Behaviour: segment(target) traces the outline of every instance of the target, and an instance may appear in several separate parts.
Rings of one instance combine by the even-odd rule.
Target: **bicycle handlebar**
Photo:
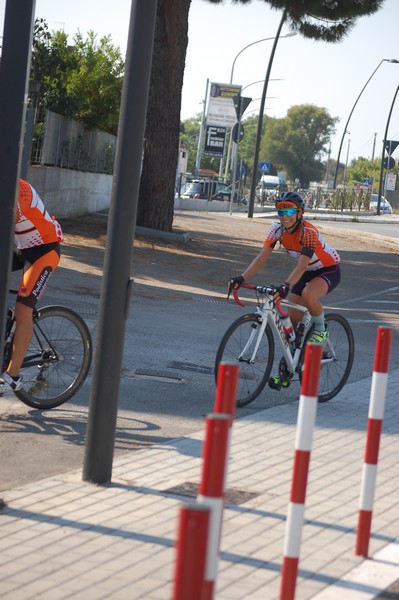
[[[240,287],[254,290],[260,294],[265,295],[274,295],[277,290],[276,286],[266,285],[258,285],[247,283],[242,283]],[[233,289],[233,293],[234,301],[240,306],[245,306],[245,304],[239,297],[239,287]],[[278,313],[282,316],[287,316],[288,314],[281,306],[281,301],[275,301],[275,307]]]

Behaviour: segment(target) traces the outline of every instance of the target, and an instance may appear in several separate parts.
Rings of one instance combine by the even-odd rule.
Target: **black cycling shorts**
[[[25,269],[22,276],[16,301],[33,309],[41,297],[47,284],[49,278],[57,267],[60,259],[60,245],[57,241],[53,243],[45,244],[19,251],[25,260]]]
[[[306,271],[299,280],[296,284],[294,284],[290,291],[294,294],[301,296],[303,290],[307,284],[307,283],[316,278],[320,277],[326,281],[328,288],[327,294],[337,287],[340,282],[341,276],[339,264],[328,267],[324,267],[324,268],[312,271]]]

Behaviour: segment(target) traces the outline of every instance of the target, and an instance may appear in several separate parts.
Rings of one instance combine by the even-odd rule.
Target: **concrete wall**
[[[113,176],[104,174],[82,172],[54,167],[36,166],[30,166],[28,170],[27,179],[38,192],[45,202],[46,207],[49,213],[57,218],[66,217],[74,217],[96,212],[109,208],[111,199],[112,184]]]
[[[27,179],[38,192],[45,202],[46,207],[49,213],[57,218],[68,217],[75,217],[100,211],[109,208],[111,199],[113,175],[82,172],[54,167],[38,166],[29,166]],[[229,202],[186,199],[175,197],[175,210],[187,210],[229,212],[231,207]],[[246,207],[233,204],[233,212],[246,212]]]
[[[175,210],[190,210],[195,211],[218,212],[230,212],[230,202],[226,202],[215,200],[209,201],[205,199],[197,199],[189,198],[175,197],[174,206]],[[233,204],[232,208],[232,212],[245,212],[249,209],[245,206]]]

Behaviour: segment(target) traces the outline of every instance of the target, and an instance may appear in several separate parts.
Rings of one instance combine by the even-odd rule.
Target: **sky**
[[[363,17],[345,38],[337,44],[307,40],[298,35],[284,38],[290,29],[283,27],[274,58],[265,107],[265,115],[283,119],[290,107],[300,104],[312,104],[326,109],[330,116],[340,118],[331,140],[331,158],[336,159],[347,119],[359,94],[372,74],[377,69],[361,95],[349,122],[340,157],[341,162],[362,156],[368,158],[381,156],[382,144],[389,114],[399,82],[399,65],[381,60],[399,58],[399,41],[398,30],[399,0],[385,0],[380,11],[369,17]],[[254,0],[248,5],[238,5],[226,0],[220,5],[209,4],[204,0],[192,0],[189,16],[189,38],[182,95],[181,120],[193,117],[203,111],[207,82],[229,83],[234,62],[233,82],[245,88],[244,95],[254,98],[243,116],[254,116],[259,113],[260,99],[273,41],[281,18],[281,12],[272,10],[261,0]],[[77,30],[84,34],[91,29],[100,36],[110,35],[113,44],[119,47],[124,55],[126,50],[131,0],[115,0],[112,4],[107,0],[36,0],[35,15],[46,20],[51,30],[63,29],[72,39]],[[387,137],[391,140],[399,140],[399,93],[394,103]],[[0,37],[2,34],[6,0],[0,0]],[[392,156],[399,161],[399,146]]]

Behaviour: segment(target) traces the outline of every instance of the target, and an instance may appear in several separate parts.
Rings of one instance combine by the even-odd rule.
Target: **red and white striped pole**
[[[236,397],[239,372],[239,366],[237,365],[229,364],[221,362],[218,367],[217,385],[214,409],[215,413],[231,414],[231,425],[235,417]]]
[[[207,417],[205,442],[203,452],[203,467],[202,478],[197,499],[198,504],[210,508],[210,516],[205,571],[205,578],[201,600],[211,600],[214,596],[214,589],[217,576],[218,561],[224,499],[229,443],[229,434],[231,422],[230,414],[214,414]]]
[[[177,556],[175,568],[174,586],[172,600],[202,600],[202,594],[204,582],[208,533],[209,529],[210,509],[205,506],[200,506],[197,504],[188,504],[181,507],[177,543]]]
[[[371,529],[372,513],[377,473],[377,466],[383,418],[387,385],[389,360],[392,335],[392,328],[378,327],[377,337],[369,409],[366,445],[362,475],[356,546],[355,555],[367,556],[368,552]]]
[[[280,593],[280,600],[293,600],[295,596],[296,582],[298,569],[300,545],[304,516],[304,508],[313,432],[316,417],[318,398],[318,391],[321,361],[323,346],[315,344],[307,344],[305,351],[305,358],[297,425],[295,447],[295,455],[290,499],[288,510],[284,546],[284,553]]]

